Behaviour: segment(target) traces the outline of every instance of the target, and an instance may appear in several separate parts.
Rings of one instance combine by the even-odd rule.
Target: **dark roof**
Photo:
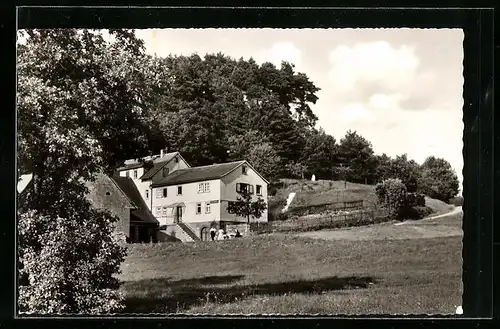
[[[133,181],[130,177],[121,177],[116,175],[112,177],[114,181],[125,194],[136,208],[131,211],[131,215],[136,217],[140,219],[141,221],[151,223],[159,223],[149,209]]]
[[[246,161],[238,161],[236,162],[224,163],[205,166],[195,167],[184,169],[175,170],[166,177],[160,178],[156,180],[154,178],[151,187],[174,185],[207,180],[217,179],[220,178],[240,165]]]
[[[85,184],[88,187],[89,191],[86,197],[96,208],[103,209],[114,210],[112,209],[132,208],[134,207],[127,195],[116,185],[110,177],[100,172],[93,181],[86,181]]]
[[[127,160],[125,161],[124,165],[118,168],[117,171],[120,171],[134,169],[143,167],[144,163],[149,161],[153,161],[154,164],[159,163],[164,163],[169,161],[179,152],[170,152],[172,153],[167,153],[162,157],[159,155],[148,156],[140,158],[140,160],[133,159]]]
[[[146,173],[139,178],[142,180],[148,180],[152,178],[160,169],[173,159],[174,159],[174,157],[180,153],[176,152],[172,152],[174,153],[169,153],[165,154],[163,158],[161,158],[153,160],[153,167],[146,172]]]
[[[123,166],[118,168],[117,171],[120,171],[134,169],[140,168],[145,164],[141,163],[130,163],[132,164],[127,164]]]

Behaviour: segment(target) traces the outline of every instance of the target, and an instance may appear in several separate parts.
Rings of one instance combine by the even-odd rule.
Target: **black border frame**
[[[495,201],[494,187],[500,182],[500,166],[494,164],[494,152],[500,143],[500,130],[495,134],[494,123],[498,120],[494,115],[494,48],[498,48],[498,41],[494,39],[494,12],[492,8],[326,8],[310,7],[306,9],[297,7],[279,8],[250,7],[242,8],[220,7],[188,7],[178,6],[167,8],[127,8],[27,7],[19,8],[17,23],[19,28],[159,28],[163,27],[190,28],[224,27],[229,28],[257,28],[261,27],[284,28],[339,28],[343,27],[386,28],[408,27],[415,28],[462,28],[465,34],[464,43],[464,105],[463,109],[464,133],[464,203],[463,278],[464,285],[463,298],[464,316],[459,319],[442,316],[413,315],[405,318],[401,316],[352,316],[340,318],[305,316],[298,318],[262,317],[251,319],[232,316],[195,318],[136,316],[129,318],[89,318],[78,321],[85,326],[94,325],[144,326],[165,327],[192,325],[210,325],[213,318],[217,318],[217,325],[234,327],[274,325],[304,325],[325,326],[336,323],[342,325],[360,324],[392,327],[451,326],[459,323],[474,326],[481,317],[484,325],[495,327],[490,318],[500,318],[500,261],[500,224],[494,225],[493,218],[498,218],[500,203]],[[14,169],[15,153],[15,113],[2,111],[1,174],[5,185],[2,191],[2,213],[15,214],[14,197],[11,191],[15,191]],[[12,316],[14,309],[12,303],[14,290],[10,289],[7,293],[2,292],[2,318]],[[15,319],[8,327],[15,324],[28,327],[44,325],[47,320],[37,319]],[[9,17],[6,23],[14,23],[14,29],[7,31],[10,46],[8,55],[15,55],[15,18]],[[14,236],[3,234],[1,251],[13,250]],[[8,230],[15,234],[16,229],[14,220],[10,222],[0,221]],[[66,326],[72,318],[50,321],[55,325]],[[10,266],[0,270],[10,279],[15,279]],[[15,70],[12,75],[3,75],[8,85],[12,86]],[[15,250],[9,263],[15,266]]]

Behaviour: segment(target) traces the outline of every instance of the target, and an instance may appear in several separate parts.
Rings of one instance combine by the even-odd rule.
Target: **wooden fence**
[[[302,216],[310,214],[329,212],[340,211],[345,211],[349,210],[350,211],[354,210],[363,209],[364,205],[364,200],[354,200],[352,201],[335,202],[324,204],[305,206],[301,206],[290,208],[288,209],[288,213],[292,215],[298,216]]]
[[[379,223],[388,221],[389,219],[386,213],[378,211],[362,209],[353,212],[332,214],[314,217],[303,217],[281,221],[262,223],[251,223],[251,231],[257,234],[276,232],[294,232],[313,231],[325,229],[331,229],[357,226],[361,226]]]

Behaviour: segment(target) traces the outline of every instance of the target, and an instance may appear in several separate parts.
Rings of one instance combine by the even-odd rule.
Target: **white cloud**
[[[330,73],[331,82],[337,90],[348,90],[354,87],[356,83],[362,82],[377,83],[382,87],[397,91],[406,87],[412,82],[420,63],[418,57],[414,54],[415,48],[404,45],[396,49],[388,43],[384,41],[379,41],[368,43],[358,43],[351,47],[343,45],[336,47],[329,55],[329,59],[332,66]]]
[[[282,61],[286,61],[292,63],[296,65],[296,67],[300,67],[301,63],[302,55],[300,50],[291,42],[281,42],[279,43],[275,43],[271,48],[259,51],[254,57],[255,61],[259,63],[270,62],[274,64],[275,66],[280,67]]]

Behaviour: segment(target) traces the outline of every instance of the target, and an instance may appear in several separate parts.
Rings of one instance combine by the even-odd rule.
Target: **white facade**
[[[221,187],[220,189],[221,180],[214,180],[197,182],[153,188],[153,203],[152,212],[155,217],[160,221],[160,225],[169,225],[174,223],[176,212],[176,207],[166,208],[171,205],[178,204],[182,209],[182,216],[181,220],[188,223],[201,222],[210,222],[220,220],[220,198]],[[166,197],[164,197],[165,193],[166,189]]]
[[[151,187],[152,182],[167,176],[176,170],[190,168],[189,164],[178,154],[160,169],[150,179],[143,181],[139,179],[146,173],[143,167],[119,171],[121,177],[127,176],[131,178],[154,216],[160,222],[160,226],[167,225],[173,225],[179,220],[187,224],[191,223],[197,227],[202,226],[206,223],[217,222],[221,221],[246,223],[248,219],[227,213],[228,202],[237,200],[238,194],[237,189],[247,188],[253,192],[254,199],[261,198],[267,203],[267,181],[260,176],[248,163],[244,162],[218,179],[192,182],[175,185]],[[251,221],[267,222],[268,214],[267,209],[258,220],[251,217]]]
[[[237,184],[247,184],[253,188],[253,198],[256,199],[260,197],[267,203],[268,201],[267,186],[267,182],[249,166],[244,164],[238,167],[221,179],[221,199],[222,203],[221,212],[221,220],[228,221],[236,221],[247,222],[246,218],[239,217],[233,214],[229,214],[227,211],[227,205],[229,201],[236,201],[239,195],[237,191]],[[255,219],[251,218],[251,221],[266,222],[268,221],[268,213],[267,208],[259,219]]]

